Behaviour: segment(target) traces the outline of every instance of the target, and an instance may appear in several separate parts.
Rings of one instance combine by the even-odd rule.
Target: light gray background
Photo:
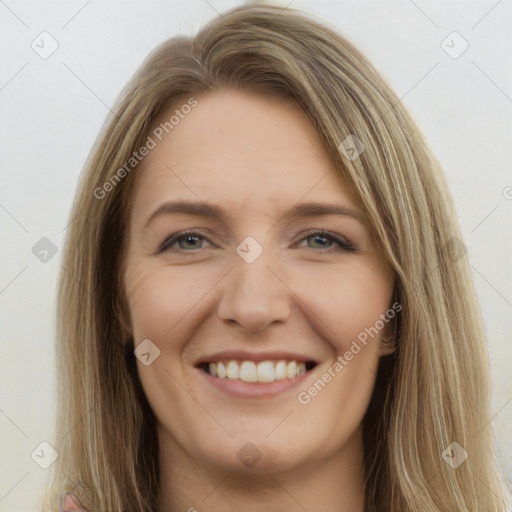
[[[33,511],[50,473],[35,463],[30,454],[44,441],[52,442],[55,410],[53,349],[55,290],[68,217],[78,177],[87,154],[115,98],[147,54],[158,43],[178,33],[193,34],[206,20],[242,1],[85,1],[33,2],[0,0],[0,39],[2,59],[0,74],[1,146],[0,224],[1,228],[0,306],[2,326],[0,396],[0,511]],[[511,0],[470,2],[466,1],[295,1],[290,6],[312,12],[333,24],[369,57],[408,107],[444,167],[455,201],[486,325],[493,381],[493,421],[499,453],[507,477],[512,479],[512,391],[511,387],[512,247],[510,232],[512,217],[512,143],[512,70],[510,65],[512,6]],[[470,44],[468,50],[454,60],[440,45],[455,30]],[[57,254],[43,263],[32,253],[32,246],[46,236],[57,246]],[[41,41],[45,30],[58,42],[58,50],[45,60],[32,49],[31,44],[49,49],[49,40]],[[447,43],[457,51],[461,42],[451,36]]]

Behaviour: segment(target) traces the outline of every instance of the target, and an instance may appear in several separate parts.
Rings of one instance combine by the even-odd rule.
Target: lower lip
[[[304,374],[298,377],[291,379],[286,379],[263,383],[258,382],[254,383],[249,383],[238,380],[213,377],[200,368],[197,370],[208,383],[214,387],[230,395],[242,398],[271,398],[284,392],[292,389],[304,382],[313,370],[309,370]]]

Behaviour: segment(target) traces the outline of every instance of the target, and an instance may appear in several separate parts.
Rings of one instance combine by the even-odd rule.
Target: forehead
[[[156,144],[137,171],[139,177],[135,192],[134,211],[143,212],[161,202],[176,199],[207,200],[258,213],[274,206],[285,208],[302,199],[351,202],[335,170],[334,166],[311,122],[297,104],[290,99],[266,98],[246,91],[223,90],[193,96],[198,103],[191,109],[180,109],[180,102],[154,122],[151,134],[160,126],[161,141],[152,134]],[[168,134],[161,127],[176,113],[171,130],[167,124]]]

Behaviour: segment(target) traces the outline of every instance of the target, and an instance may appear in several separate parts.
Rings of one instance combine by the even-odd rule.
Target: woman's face
[[[390,324],[387,320],[394,278],[372,246],[360,214],[344,188],[307,117],[292,101],[270,100],[249,93],[227,90],[198,95],[195,108],[181,110],[180,121],[162,138],[143,161],[131,209],[125,282],[132,330],[138,355],[138,371],[145,394],[156,416],[161,450],[202,464],[237,471],[291,470],[305,464],[313,465],[360,445],[360,425],[372,392],[379,358],[384,352],[380,341]],[[163,116],[154,127],[168,120],[174,111]],[[174,235],[187,230],[194,233],[178,237]]]

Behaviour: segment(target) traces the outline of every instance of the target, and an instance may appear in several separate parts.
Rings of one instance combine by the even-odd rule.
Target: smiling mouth
[[[248,383],[263,383],[296,378],[301,376],[313,369],[317,364],[313,361],[283,360],[266,360],[257,362],[246,360],[224,360],[226,361],[206,362],[199,363],[197,367],[201,369],[206,373],[211,376],[219,379],[236,380]]]

